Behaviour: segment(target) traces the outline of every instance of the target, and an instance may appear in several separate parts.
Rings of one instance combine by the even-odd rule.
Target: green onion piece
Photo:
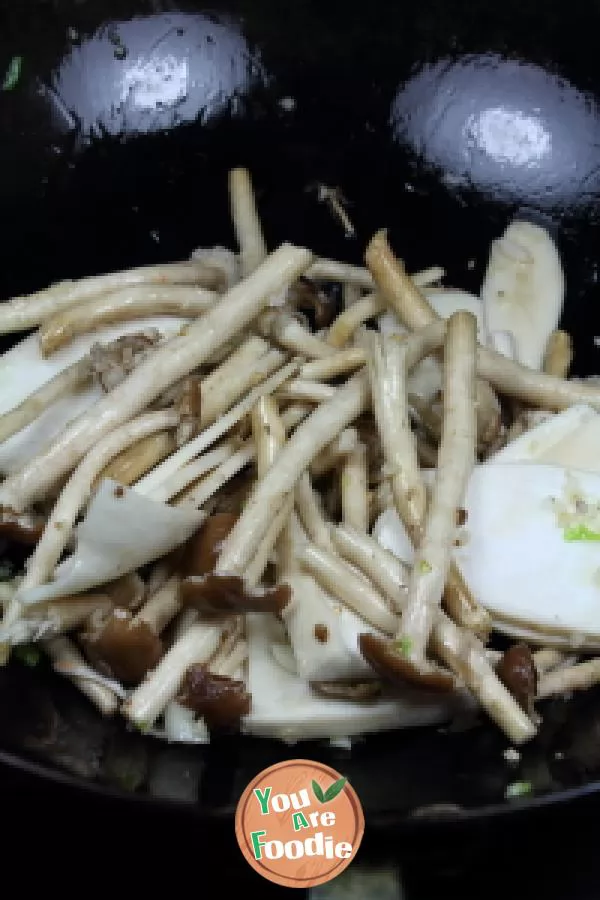
[[[410,637],[406,636],[401,638],[397,641],[395,641],[395,646],[398,651],[402,655],[406,657],[410,656],[412,648],[412,641]]]
[[[505,793],[506,799],[512,799],[528,795],[528,794],[532,793],[533,788],[531,782],[515,782],[507,786]]]
[[[432,566],[425,560],[421,560],[420,564],[419,565],[419,571],[423,574],[429,574],[432,570]]]
[[[14,56],[10,63],[4,78],[1,89],[3,91],[11,91],[17,84],[20,77],[23,59],[21,56]]]
[[[570,542],[582,541],[595,542],[600,541],[600,532],[593,531],[584,525],[577,525],[564,529],[564,540]]]

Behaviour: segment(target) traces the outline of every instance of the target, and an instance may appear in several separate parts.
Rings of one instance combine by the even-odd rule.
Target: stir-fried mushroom
[[[149,350],[159,342],[160,335],[154,328],[146,331],[125,336],[116,340],[108,345],[95,344],[90,351],[90,361],[93,375],[107,394],[123,382],[133,369],[147,357]]]
[[[288,304],[295,308],[302,310],[310,310],[313,315],[315,328],[318,331],[329,326],[335,317],[336,307],[335,301],[322,290],[312,281],[307,278],[300,278],[290,289],[288,297]]]
[[[176,434],[176,440],[177,446],[181,446],[193,438],[198,432],[200,427],[201,405],[201,393],[199,379],[192,377],[187,377],[183,382],[180,395],[175,404],[175,408],[179,415],[179,423]]]
[[[455,687],[455,677],[431,662],[426,669],[417,672],[414,666],[406,659],[411,648],[401,640],[393,642],[379,636],[365,633],[360,636],[359,645],[362,654],[372,667],[383,679],[400,684],[410,683],[426,690],[446,692],[453,691]]]
[[[389,246],[385,231],[380,231],[374,237],[367,248],[366,261],[381,294],[391,306],[405,326],[412,330],[418,329],[431,324],[438,319],[437,314],[413,280],[407,274],[403,265],[393,254]],[[487,383],[479,378],[476,388],[479,443],[484,446],[494,439],[500,426],[500,409],[497,399]]]
[[[251,708],[251,697],[246,690],[244,682],[213,673],[206,665],[196,664],[187,669],[180,693],[177,698],[178,702],[191,709],[197,714],[203,717],[210,729],[227,728],[237,725],[243,717],[249,713]]]
[[[236,514],[220,512],[210,515],[192,538],[188,541],[182,563],[182,572],[188,576],[203,576],[212,572],[216,563],[222,542],[230,532],[237,518]]]
[[[43,516],[33,513],[17,513],[6,506],[0,506],[0,536],[14,542],[31,546],[35,546],[43,533],[46,520]]]
[[[192,607],[201,613],[221,614],[247,612],[268,612],[279,614],[290,600],[290,590],[287,585],[281,584],[271,588],[249,589],[247,582],[241,576],[232,576],[209,574],[201,577],[189,576],[183,580],[181,586],[181,596],[184,605]]]
[[[474,386],[476,323],[471,313],[458,312],[452,315],[448,323],[444,359],[444,413],[435,484],[423,531],[423,536],[416,550],[410,583],[407,605],[402,617],[402,627],[398,639],[407,641],[407,657],[418,665],[422,664],[431,632],[442,598],[451,561],[451,554],[456,528],[456,510],[461,506],[468,479],[474,464],[476,435]]]
[[[54,483],[74,466],[94,443],[143,409],[171,385],[201,365],[212,352],[246,327],[264,307],[270,294],[288,285],[304,271],[310,263],[311,255],[306,249],[283,245],[274,251],[254,273],[226,294],[197,322],[191,325],[186,335],[175,338],[159,348],[132,371],[128,377],[93,408],[72,422],[58,439],[0,486],[0,502],[17,509],[25,509],[35,500],[43,496],[48,484]]]
[[[162,642],[147,623],[133,621],[132,613],[122,608],[115,608],[102,624],[82,633],[80,639],[90,661],[100,672],[127,685],[136,685],[145,677],[146,673],[156,666],[163,654]]]
[[[264,260],[267,255],[266,243],[263,235],[255,199],[250,173],[245,168],[236,168],[229,173],[229,189],[231,213],[235,231],[240,251],[240,263],[242,275],[245,276],[253,272]]]
[[[553,696],[567,694],[573,691],[586,690],[600,683],[600,660],[596,658],[567,667],[557,668],[541,676],[538,683],[537,694],[538,699],[543,699]]]
[[[561,330],[556,330],[551,334],[547,344],[543,364],[543,370],[548,374],[557,377],[567,379],[573,358],[573,351],[572,340],[569,334]]]
[[[106,275],[94,276],[74,281],[63,281],[33,295],[16,297],[2,304],[0,312],[0,333],[24,331],[40,324],[54,314],[115,290],[140,285],[191,284],[214,290],[225,288],[225,277],[221,268],[215,264],[207,265],[200,261],[191,260],[184,262],[142,267]]]
[[[534,701],[536,697],[538,678],[533,656],[529,647],[524,642],[513,646],[506,651],[496,668],[498,676],[530,718],[534,717]]]
[[[47,357],[66,346],[77,336],[95,331],[100,327],[152,316],[165,315],[194,318],[202,314],[213,305],[217,297],[216,293],[182,285],[172,285],[168,287],[155,287],[137,286],[116,291],[90,300],[81,306],[73,307],[58,313],[43,323],[39,333],[40,346],[43,356]]]

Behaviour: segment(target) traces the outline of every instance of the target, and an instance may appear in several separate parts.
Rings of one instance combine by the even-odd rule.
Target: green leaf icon
[[[340,794],[344,787],[347,782],[347,777],[342,777],[331,785],[330,786],[325,793],[323,802],[327,803],[333,800]]]
[[[325,796],[319,784],[313,779],[312,784],[313,793],[319,802],[324,803],[325,801]]]

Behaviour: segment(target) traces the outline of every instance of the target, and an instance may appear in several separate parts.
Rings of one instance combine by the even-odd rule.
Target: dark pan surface
[[[600,167],[600,70],[596,62],[600,8],[583,0],[561,3],[420,0],[415,4],[240,0],[212,4],[76,0],[0,2],[0,83],[14,56],[22,57],[20,76],[11,91],[0,91],[0,298],[41,288],[52,281],[186,256],[195,246],[233,243],[226,198],[226,172],[234,164],[252,169],[269,245],[289,240],[310,246],[317,253],[359,262],[366,240],[376,228],[389,227],[392,242],[411,269],[441,263],[456,286],[478,291],[490,244],[516,212],[548,224],[558,240],[567,275],[568,299],[563,325],[576,338],[575,374],[600,372],[600,353],[592,340],[600,331],[598,272]],[[41,775],[140,799],[163,798],[209,816],[230,817],[243,788],[256,772],[282,758],[303,756],[326,761],[346,773],[361,797],[370,825],[425,822],[413,811],[442,803],[451,821],[561,800],[597,790],[600,773],[600,695],[596,692],[546,706],[541,734],[513,767],[506,764],[504,739],[486,724],[447,732],[431,729],[371,737],[347,751],[315,743],[290,747],[267,741],[223,737],[206,748],[169,747],[102,720],[71,687],[44,670],[15,663],[0,672],[0,758],[12,766],[39,766]],[[349,202],[358,237],[349,240],[314,195],[317,182],[339,187]],[[534,797],[516,804],[503,801],[508,784],[530,780]]]

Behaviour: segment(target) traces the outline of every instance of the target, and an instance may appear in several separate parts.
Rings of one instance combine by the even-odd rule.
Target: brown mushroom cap
[[[2,506],[0,509],[0,537],[29,546],[35,546],[39,540],[44,530],[45,521],[43,517],[31,513],[19,514],[8,507]]]
[[[182,573],[189,576],[202,576],[212,572],[218,559],[221,545],[232,529],[237,519],[236,514],[225,512],[210,515],[187,543],[183,557],[181,568]]]
[[[534,712],[534,702],[537,692],[538,675],[533,656],[529,647],[523,643],[518,643],[506,650],[496,668],[497,675],[527,715],[531,717]]]
[[[206,665],[196,664],[187,669],[181,691],[177,699],[180,704],[192,710],[204,718],[209,728],[223,728],[237,725],[242,717],[250,713],[251,703],[251,696],[246,690],[244,682],[211,673]]]
[[[139,683],[151,669],[157,665],[163,655],[163,645],[160,639],[146,623],[132,624],[132,617],[130,611],[123,609],[114,609],[102,625],[93,631],[82,634],[81,642],[91,663],[108,676],[116,679],[127,685]]]
[[[364,658],[382,678],[393,683],[404,684],[408,683],[425,690],[439,692],[452,692],[455,688],[455,680],[452,675],[428,662],[422,667],[402,653],[396,642],[389,639],[370,634],[362,634],[359,638],[359,648]]]
[[[327,327],[333,322],[337,313],[337,305],[334,299],[330,297],[312,281],[301,277],[293,285],[289,293],[289,302],[298,310],[311,310],[314,314],[314,322],[317,330]]]
[[[183,580],[181,586],[181,596],[183,605],[192,607],[201,613],[218,614],[253,612],[270,612],[278,615],[289,603],[292,595],[291,588],[286,584],[280,584],[271,588],[249,589],[243,578],[238,576],[221,576],[212,573],[201,577],[191,576]]]

